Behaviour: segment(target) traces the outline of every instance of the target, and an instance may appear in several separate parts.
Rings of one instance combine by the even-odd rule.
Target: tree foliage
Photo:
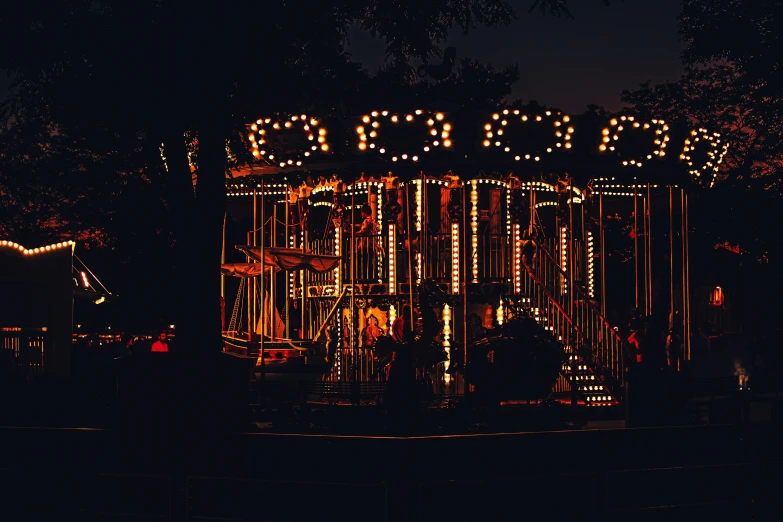
[[[687,43],[683,57],[687,64],[708,64],[716,60],[727,60],[734,63],[749,82],[778,95],[783,93],[783,69],[781,62],[781,47],[780,28],[783,24],[783,0],[712,0],[708,2],[697,0],[683,0],[682,7],[679,17],[679,35]]]
[[[649,81],[632,90],[624,90],[621,94],[622,100],[644,115],[650,117],[663,117],[666,121],[681,122],[694,130],[703,127],[712,132],[719,132],[730,145],[721,170],[721,179],[741,189],[760,188],[780,192],[783,188],[783,127],[781,123],[781,106],[765,95],[759,85],[751,82],[730,63],[722,63],[704,67],[689,67],[679,81],[652,86]]]

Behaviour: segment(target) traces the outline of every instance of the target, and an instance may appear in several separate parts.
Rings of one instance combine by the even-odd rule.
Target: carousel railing
[[[477,252],[471,254],[471,261],[476,263],[478,270],[478,278],[479,282],[507,281],[510,276],[510,259],[509,239],[506,234],[484,234],[477,237]],[[472,271],[472,266],[468,271]]]
[[[546,290],[559,307],[568,312],[579,335],[580,355],[607,379],[607,383],[613,391],[624,383],[623,341],[611,324],[600,314],[597,304],[589,297],[588,293],[578,281],[570,285],[567,272],[549,250],[544,241],[534,241],[537,251],[531,267],[525,265]]]
[[[452,239],[450,234],[446,233],[441,233],[437,234],[428,234],[425,241],[426,247],[423,253],[422,268],[425,278],[440,280],[450,281],[451,267],[451,257]],[[414,272],[416,271],[415,252],[414,250]]]
[[[330,271],[323,273],[307,273],[306,277],[307,285],[315,287],[333,286],[337,283],[337,279],[335,271]],[[339,251],[336,248],[336,242],[333,237],[328,239],[323,239],[311,240],[308,245],[309,249],[315,254],[334,255]]]
[[[349,283],[354,281],[358,284],[378,284],[386,282],[388,277],[387,255],[388,249],[388,238],[382,235],[347,237],[342,244],[343,250],[342,279],[344,283]]]

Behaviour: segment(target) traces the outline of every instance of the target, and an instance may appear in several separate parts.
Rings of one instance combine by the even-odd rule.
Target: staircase
[[[568,275],[542,242],[536,242],[537,256],[532,260],[519,259],[520,289],[519,295],[509,297],[508,301],[517,312],[529,314],[553,334],[565,347],[567,359],[562,368],[561,376],[555,387],[555,393],[570,393],[573,402],[594,406],[617,405],[623,395],[624,375],[622,340],[618,334],[599,312],[598,307],[587,295],[587,291],[569,280]]]

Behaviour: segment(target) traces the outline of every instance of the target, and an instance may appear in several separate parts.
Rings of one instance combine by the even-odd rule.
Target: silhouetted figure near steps
[[[639,311],[634,310],[629,326],[630,334],[626,341],[626,423],[628,427],[635,427],[655,425],[663,421],[664,406],[667,401],[664,368],[666,363],[663,339],[648,328],[647,319]]]

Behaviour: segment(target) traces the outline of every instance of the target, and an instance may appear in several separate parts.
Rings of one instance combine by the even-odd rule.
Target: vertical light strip
[[[513,225],[513,240],[514,250],[513,263],[514,287],[514,291],[517,295],[521,293],[521,272],[522,268],[521,257],[521,241],[520,237],[521,233],[521,225],[517,223]]]
[[[421,180],[415,180],[416,193],[415,197],[416,203],[416,230],[420,232],[422,228],[422,187]],[[419,250],[416,256],[417,280],[417,284],[421,284],[422,266],[422,257],[421,250],[424,246],[421,240],[421,236],[419,236]]]
[[[458,294],[460,290],[460,272],[459,265],[460,261],[459,242],[459,223],[452,223],[451,228],[451,236],[452,270],[452,294]]]
[[[294,298],[294,289],[295,275],[295,271],[291,271],[289,274],[289,298]],[[289,247],[293,249],[297,246],[295,244],[296,238],[296,234],[291,234],[289,238]]]
[[[383,206],[383,191],[381,183],[375,183],[377,190],[376,208],[377,210],[377,223],[378,225],[377,229],[379,234],[382,234],[383,226],[382,208]],[[376,259],[378,283],[382,283],[382,264],[378,258],[378,254],[376,251]],[[388,250],[392,250],[394,244],[390,242],[388,246]],[[376,241],[382,241],[382,238],[378,238]],[[393,236],[389,236],[390,240]],[[369,195],[369,188],[368,193]]]
[[[587,235],[587,252],[588,290],[588,294],[591,299],[595,297],[594,258],[594,238],[592,232],[588,230]]]
[[[510,237],[511,233],[511,217],[510,213],[511,199],[511,183],[508,183],[506,189],[506,223],[507,233]]]
[[[422,193],[423,189],[422,187],[421,180],[415,180],[416,192],[415,198],[416,202],[416,230],[421,232],[422,224]]]
[[[472,275],[474,284],[478,282],[478,237],[477,233],[478,227],[478,195],[477,184],[475,180],[471,182],[471,196],[470,196],[472,208],[471,209],[471,245]]]
[[[448,371],[450,364],[450,347],[451,325],[451,309],[449,305],[445,304],[442,311],[443,331],[442,333],[443,337],[443,347],[449,357],[445,362],[444,365],[446,372],[444,376],[444,380],[446,384],[450,383],[450,376],[447,371]]]
[[[341,256],[341,234],[340,227],[335,227],[335,243],[334,250],[335,256]],[[335,278],[336,294],[338,295],[342,292],[341,283],[341,273],[340,275],[341,264],[336,268],[334,270]]]
[[[568,270],[568,259],[567,255],[568,245],[568,238],[567,227],[563,226],[560,230],[560,253],[561,269],[567,274]],[[564,284],[562,286],[564,295],[568,292],[568,286],[567,275],[561,275]]]
[[[389,223],[388,228],[388,291],[390,295],[394,295],[396,292],[396,248],[395,225],[394,223]]]
[[[377,212],[377,218],[378,226],[379,230],[382,230],[383,220],[382,210],[383,206],[383,187],[381,183],[376,183],[377,191],[377,202],[376,206]]]
[[[337,326],[338,334],[337,347],[335,355],[335,362],[337,378],[339,379],[341,376],[341,362],[343,351],[343,339],[342,316],[342,309],[339,309],[337,315]]]
[[[500,299],[499,305],[496,311],[496,319],[499,326],[502,326],[504,322],[504,311],[502,298]]]
[[[389,317],[388,322],[387,324],[390,329],[397,317],[396,311],[396,307],[392,304],[389,309]]]

